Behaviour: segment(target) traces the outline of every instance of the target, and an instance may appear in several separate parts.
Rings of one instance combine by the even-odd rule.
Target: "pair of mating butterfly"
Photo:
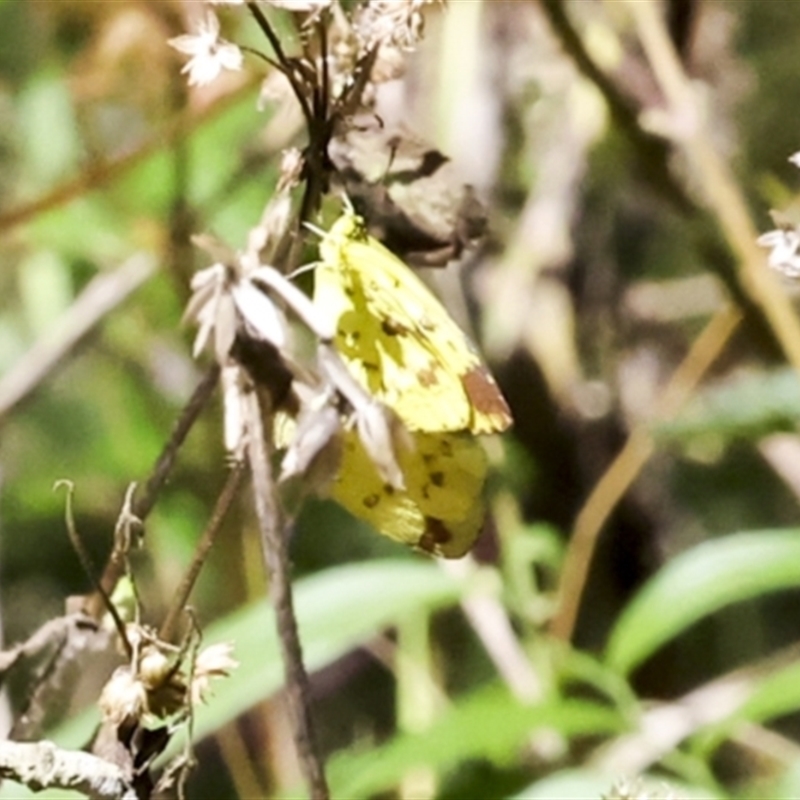
[[[410,445],[397,454],[405,485],[399,489],[385,483],[355,433],[345,438],[341,463],[330,494],[349,511],[389,537],[428,552],[453,559],[469,551],[483,525],[485,514],[483,490],[488,468],[485,452],[474,435],[504,431],[511,423],[511,415],[502,394],[471,342],[422,282],[402,261],[367,233],[362,219],[347,210],[323,237],[320,244],[320,262],[315,270],[314,302],[321,314],[336,324],[336,347],[353,375],[371,395],[394,411],[410,434]]]

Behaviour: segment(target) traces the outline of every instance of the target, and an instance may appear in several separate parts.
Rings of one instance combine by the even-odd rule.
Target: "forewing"
[[[352,228],[353,218],[345,216],[335,224],[321,246],[324,261],[316,271],[315,301],[338,317],[338,347],[366,387],[395,411],[411,430],[434,431],[469,430],[474,433],[488,433],[504,430],[512,421],[507,405],[494,381],[469,340],[423,283],[389,251],[372,238],[359,237]]]

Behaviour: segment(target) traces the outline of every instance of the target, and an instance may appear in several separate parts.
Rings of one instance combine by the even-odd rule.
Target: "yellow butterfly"
[[[453,558],[467,553],[480,531],[485,514],[482,492],[487,472],[486,455],[472,434],[498,432],[512,424],[508,406],[473,345],[427,288],[399,259],[367,233],[362,220],[348,210],[323,237],[320,246],[321,263],[315,269],[314,303],[324,315],[336,323],[336,346],[355,377],[375,397],[393,410],[411,433],[412,446],[397,453],[405,484],[402,490],[384,483],[354,430],[345,433],[341,465],[330,493],[339,503],[387,536],[436,555]]]
[[[315,270],[314,303],[337,323],[336,346],[364,387],[396,412],[410,430],[433,432],[466,430],[476,434],[499,432],[508,428],[512,420],[507,404],[475,348],[441,304],[407,266],[366,232],[363,220],[348,210],[322,239],[320,246],[321,262]]]

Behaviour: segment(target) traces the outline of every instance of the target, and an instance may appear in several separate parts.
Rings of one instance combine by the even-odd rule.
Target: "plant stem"
[[[311,793],[312,800],[327,800],[330,796],[322,760],[316,742],[310,710],[310,686],[303,659],[292,594],[286,525],[277,497],[272,475],[265,429],[270,429],[271,414],[265,414],[256,391],[252,391],[247,415],[248,425],[248,454],[253,484],[255,507],[259,525],[262,554],[269,581],[270,596],[276,614],[277,626],[285,673],[285,691],[300,764]]]

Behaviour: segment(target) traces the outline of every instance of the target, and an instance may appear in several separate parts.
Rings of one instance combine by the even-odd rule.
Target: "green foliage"
[[[713,437],[727,441],[739,438],[754,439],[773,432],[794,430],[800,411],[800,381],[793,370],[780,369],[761,374],[745,374],[724,384],[699,393],[675,419],[658,425],[655,429],[657,435],[668,441],[689,442],[693,440]]]
[[[193,330],[181,326],[193,275],[219,258],[194,248],[192,234],[214,234],[231,253],[242,253],[257,224],[287,221],[288,238],[270,254],[270,266],[296,266],[286,253],[312,260],[317,240],[298,220],[321,199],[304,193],[312,176],[330,210],[342,185],[380,237],[410,263],[442,264],[464,253],[462,281],[452,265],[432,276],[449,311],[476,341],[513,408],[514,430],[487,442],[489,515],[473,560],[443,567],[391,543],[326,499],[309,495],[289,528],[295,607],[333,797],[521,798],[751,798],[800,796],[796,723],[800,709],[796,608],[800,578],[796,436],[800,405],[787,281],[761,286],[768,267],[746,249],[757,236],[726,203],[740,190],[765,228],[769,201],[797,212],[797,168],[784,162],[800,144],[785,115],[800,94],[795,54],[800,18],[787,3],[700,4],[685,63],[700,106],[676,109],[635,7],[653,4],[465,3],[425,7],[425,37],[377,64],[376,75],[406,71],[397,83],[365,83],[377,106],[338,108],[315,129],[300,113],[285,74],[308,77],[328,53],[336,89],[354,86],[352,45],[343,26],[321,48],[317,19],[260,4],[289,59],[282,74],[249,50],[244,73],[225,71],[211,86],[189,89],[166,39],[184,34],[181,3],[0,2],[0,537],[0,608],[7,647],[63,612],[64,598],[92,590],[65,533],[63,494],[51,490],[58,478],[75,482],[76,525],[98,574],[112,549],[119,510],[129,483],[144,485],[209,361],[191,359]],[[171,740],[158,768],[192,742],[198,762],[187,796],[199,798],[228,780],[230,796],[304,797],[280,693],[286,681],[249,489],[238,492],[189,601],[204,645],[232,641],[239,664]],[[224,408],[218,391],[192,426],[146,525],[142,547],[129,553],[144,623],[159,629],[229,473],[222,435]],[[96,659],[85,669],[79,689],[56,688],[59,724],[45,734],[63,747],[84,747],[98,723],[97,699],[113,665]],[[113,279],[134,255],[158,266],[144,284],[120,293],[77,342],[69,339],[70,317],[100,277]],[[217,9],[225,39],[281,58],[244,4]],[[712,154],[736,152],[734,185],[717,186],[691,148],[705,136]],[[323,142],[341,136],[283,188],[285,148]],[[737,334],[709,335],[728,296],[746,311]],[[632,430],[647,457],[614,461]],[[4,681],[13,715],[34,695]],[[399,3],[390,30],[420,33]],[[315,338],[291,313],[293,344]],[[0,799],[33,796],[18,784],[4,782]],[[576,628],[559,616],[570,599],[579,600]],[[492,224],[484,246],[474,246],[487,216]],[[777,456],[770,446],[774,433],[790,446]],[[595,59],[608,84],[593,76],[586,59]],[[264,213],[275,198],[287,201],[274,216]],[[365,4],[341,2],[342,13],[354,14]],[[51,789],[37,797],[75,797]],[[386,323],[386,340],[403,332]],[[294,285],[310,287],[310,269]]]
[[[509,766],[528,742],[536,739],[537,733],[547,734],[549,728],[565,737],[598,736],[618,733],[623,727],[622,721],[612,710],[593,703],[573,700],[564,700],[550,704],[521,705],[506,689],[496,686],[487,686],[465,698],[459,698],[454,708],[435,725],[423,733],[396,737],[389,744],[361,754],[345,754],[332,761],[329,769],[334,796],[369,796],[388,789],[402,781],[404,775],[418,768],[429,768],[441,773],[457,764],[474,759],[485,759],[498,766]]]
[[[657,649],[703,617],[727,605],[771,592],[800,586],[800,529],[785,530],[732,534],[720,539],[709,541],[678,556],[660,571],[627,606],[615,625],[610,637],[606,657],[610,666],[628,674]]]

